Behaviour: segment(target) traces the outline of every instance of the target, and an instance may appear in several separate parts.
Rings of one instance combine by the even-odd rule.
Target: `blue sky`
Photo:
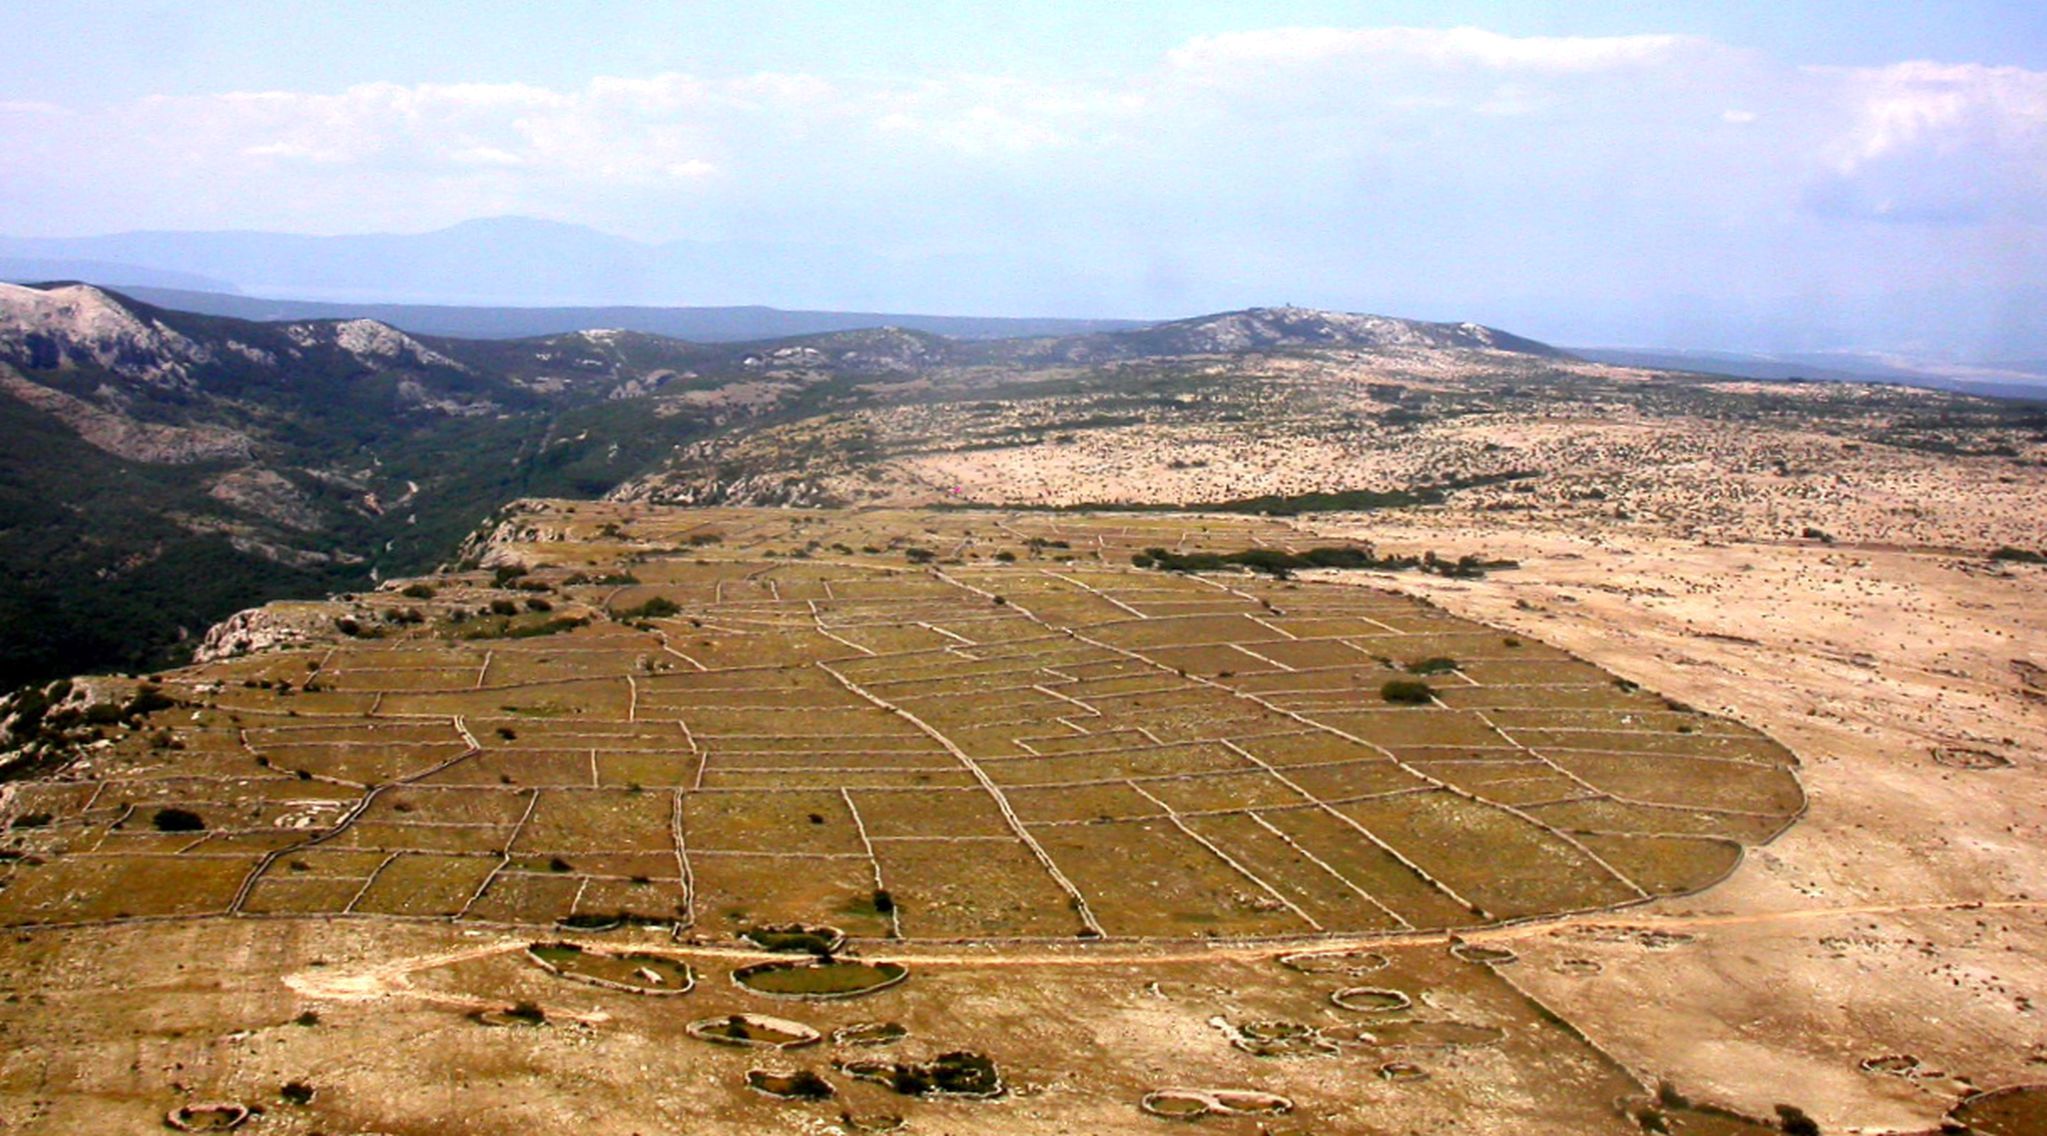
[[[53,98],[77,105],[140,96],[248,89],[336,90],[360,82],[494,81],[570,85],[598,76],[685,70],[710,76],[765,70],[821,71],[842,75],[915,75],[954,70],[1040,75],[1131,71],[1194,36],[1286,26],[1477,26],[1511,35],[1613,35],[1671,32],[1705,36],[1806,64],[1870,65],[1915,58],[2037,67],[2047,64],[2047,21],[2038,4],[1864,0],[1855,3],[1623,1],[1366,3],[1248,0],[1220,3],[991,3],[983,0],[811,3],[516,3],[303,3],[18,2],[0,3],[0,38],[17,45],[69,42],[70,50],[12,52],[0,88],[9,99]]]
[[[1167,314],[1279,300],[1564,329],[1579,340],[1675,341],[1695,313],[1726,321],[1801,304],[1874,326],[1900,303],[2002,304],[2007,325],[2047,280],[2047,14],[2028,4],[1780,3],[678,4],[0,3],[0,41],[14,44],[0,92],[0,233],[46,237],[142,229],[256,229],[318,233],[424,231],[476,217],[515,213],[572,222],[633,238],[846,245],[882,257],[1030,267],[1012,294],[986,292],[979,306],[1055,314]],[[946,294],[904,294],[893,307],[945,310]]]

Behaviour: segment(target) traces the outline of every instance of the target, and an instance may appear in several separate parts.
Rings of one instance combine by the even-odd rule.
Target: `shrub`
[[[509,617],[517,615],[519,611],[518,605],[510,599],[492,599],[489,604],[489,609],[492,614]]]
[[[1437,656],[1409,663],[1406,668],[1410,673],[1418,675],[1431,675],[1451,672],[1457,669],[1458,664],[1455,659],[1442,656]]]
[[[834,1095],[834,1089],[826,1080],[813,1071],[805,1069],[789,1075],[780,1087],[779,1095],[800,1099],[819,1100],[828,1099]]]
[[[164,694],[159,686],[152,683],[142,685],[124,707],[122,712],[124,717],[140,717],[156,711],[175,707],[178,703],[172,698]]]
[[[541,623],[508,628],[502,637],[515,639],[547,636],[585,626],[588,622],[587,618],[567,617],[556,617]]]
[[[543,613],[553,611],[553,606],[550,601],[537,597],[532,597],[525,600],[525,605],[530,611]]]
[[[189,832],[204,831],[207,825],[199,814],[185,809],[173,807],[166,807],[156,810],[151,821],[157,830],[165,832]]]
[[[1775,1106],[1782,1130],[1789,1136],[1820,1136],[1821,1131],[1817,1123],[1795,1105],[1779,1104]]]
[[[546,1020],[545,1011],[532,1001],[521,1001],[503,1012],[506,1017],[533,1025],[543,1024]]]
[[[614,618],[623,621],[666,618],[678,615],[682,609],[677,603],[663,596],[656,596],[635,607],[615,610],[611,613]]]
[[[1427,704],[1433,700],[1433,688],[1424,681],[1395,679],[1387,682],[1381,687],[1381,696],[1386,702],[1399,704],[1418,705]]]
[[[436,592],[434,588],[424,583],[413,583],[402,589],[400,594],[409,598],[428,600],[434,598]]]

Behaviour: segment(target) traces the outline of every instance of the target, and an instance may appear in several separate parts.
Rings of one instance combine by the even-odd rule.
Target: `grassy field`
[[[768,921],[838,926],[859,939],[1258,939],[1447,928],[1619,905],[1705,887],[1801,812],[1804,800],[1789,752],[1748,728],[1673,706],[1572,657],[1376,589],[1248,574],[1141,570],[1134,554],[1312,547],[1293,528],[1262,518],[653,508],[541,501],[505,518],[488,561],[311,608],[291,642],[157,676],[165,705],[101,729],[108,742],[85,771],[13,789],[0,923],[65,924],[160,916],[338,915],[521,925],[627,919],[717,935]],[[166,832],[164,809],[199,818]]]

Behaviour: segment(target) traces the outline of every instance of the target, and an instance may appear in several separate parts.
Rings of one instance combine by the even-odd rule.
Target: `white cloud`
[[[1172,67],[1192,73],[1239,69],[1247,65],[1291,67],[1395,59],[1413,60],[1437,66],[1475,66],[1498,70],[1584,72],[1667,62],[1688,47],[1702,46],[1704,41],[1671,34],[1595,37],[1515,37],[1471,27],[1441,29],[1405,27],[1344,29],[1295,27],[1232,33],[1196,39],[1168,55]]]
[[[669,164],[664,170],[667,175],[678,180],[695,180],[711,177],[718,173],[718,167],[711,163],[699,160],[687,160]]]
[[[524,160],[517,154],[505,149],[489,146],[475,146],[454,151],[448,156],[451,161],[458,164],[507,167],[517,167],[525,164]]]
[[[1881,67],[1814,70],[1839,100],[1843,121],[1822,152],[1832,175],[1815,181],[1809,199],[1820,212],[1894,221],[1951,225],[2004,220],[2047,222],[2047,74],[2020,68],[1908,61]]]
[[[1844,171],[1900,152],[1920,148],[1942,150],[1970,144],[2040,152],[2047,139],[2047,74],[2013,67],[1905,62],[1883,67],[1821,72],[1837,78],[1855,109],[1855,120],[1841,142],[1838,159]]]
[[[1516,37],[1476,28],[1283,28],[1198,38],[1128,74],[1055,79],[949,73],[907,77],[800,74],[607,76],[562,89],[515,83],[366,84],[335,92],[259,91],[146,99],[98,109],[0,103],[0,201],[50,232],[145,228],[421,229],[498,211],[554,216],[648,237],[735,236],[1047,258],[1089,278],[1229,282],[1316,280],[1360,292],[1426,285],[1447,296],[1494,286],[1540,292],[1564,281],[1613,289],[1753,287],[1762,275],[1829,274],[1847,280],[1906,269],[1881,249],[1902,222],[2047,219],[2047,74],[2011,68],[1911,63],[1864,69],[1804,69],[1686,36]],[[1965,274],[1975,254],[1929,241],[1920,271]],[[2047,276],[2046,251],[2020,251],[2002,270]]]

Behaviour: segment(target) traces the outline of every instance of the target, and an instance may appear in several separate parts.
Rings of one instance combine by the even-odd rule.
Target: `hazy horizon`
[[[1896,350],[1981,359],[2047,354],[2038,312],[2047,272],[2047,23],[2025,5],[1616,5],[1340,3],[1007,8],[977,4],[935,15],[906,5],[617,11],[587,4],[481,17],[448,3],[384,8],[103,4],[58,9],[0,4],[0,33],[21,44],[64,37],[105,47],[109,65],[91,72],[38,56],[0,77],[2,256],[106,260],[225,281],[253,295],[416,303],[735,305],[1019,316],[1161,318],[1279,303],[1491,324],[1548,341],[1731,350]],[[248,233],[362,237],[291,251],[201,249]],[[446,230],[506,216],[570,225],[499,229],[498,247],[464,248]],[[182,235],[138,260],[132,233]]]

